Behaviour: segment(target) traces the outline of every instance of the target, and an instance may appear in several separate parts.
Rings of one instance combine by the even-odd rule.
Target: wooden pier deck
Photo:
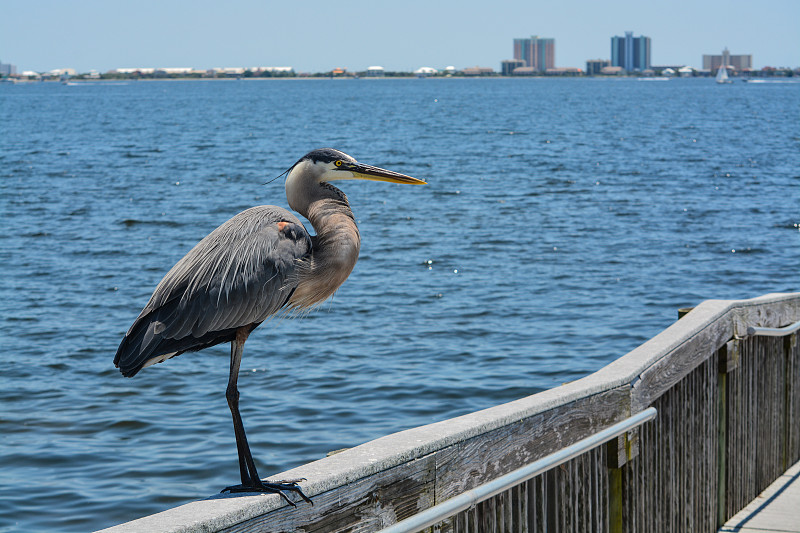
[[[754,500],[732,518],[720,529],[720,533],[800,533],[800,462],[797,462]]]
[[[800,341],[800,293],[767,295],[747,300],[707,300],[653,338],[590,376],[532,396],[463,416],[389,435],[271,477],[275,479],[305,478],[302,487],[315,504],[290,507],[276,495],[218,495],[107,529],[108,533],[157,532],[246,532],[365,533],[378,531],[425,512],[494,482],[652,409],[657,412],[655,418],[588,450],[451,515],[436,515],[438,522],[424,531],[445,533],[580,532],[636,533],[744,531],[800,531],[800,475],[793,469],[800,460]],[[780,478],[788,479],[786,487],[760,499],[758,495]],[[777,521],[782,509],[787,509],[788,530],[765,521],[771,516]],[[773,336],[759,328],[789,328]]]

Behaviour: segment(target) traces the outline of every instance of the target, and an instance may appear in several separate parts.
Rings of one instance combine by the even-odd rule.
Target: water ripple
[[[360,84],[159,82],[67,87],[56,84],[1,84],[5,115],[0,143],[0,208],[3,214],[0,325],[4,356],[0,390],[0,531],[82,531],[101,528],[206,496],[238,480],[236,452],[225,395],[229,350],[226,345],[172,359],[127,381],[111,364],[118,343],[165,272],[211,229],[250,205],[286,203],[281,181],[263,185],[312,148],[335,145],[364,161],[426,178],[428,187],[409,189],[386,184],[343,182],[364,238],[359,264],[333,300],[303,319],[278,319],[265,323],[248,339],[240,382],[243,417],[261,473],[266,476],[395,431],[456,416],[518,398],[578,378],[605,365],[673,323],[678,309],[708,298],[747,298],[765,293],[800,290],[796,273],[785,265],[800,265],[798,167],[797,85],[783,84],[766,94],[744,84],[726,88],[725,106],[712,80],[675,80],[661,84],[571,80],[520,80],[395,80]],[[347,131],[331,132],[330,117],[348,117]],[[46,498],[32,498],[19,485],[48,492]],[[327,114],[307,104],[325,98]]]

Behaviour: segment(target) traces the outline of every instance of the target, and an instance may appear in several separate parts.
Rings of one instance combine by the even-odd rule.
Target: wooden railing
[[[796,332],[779,338],[747,335],[747,327],[782,327],[800,320],[800,293],[768,295],[748,301],[705,301],[656,337],[586,378],[516,401],[446,421],[393,434],[272,477],[277,478],[307,478],[302,487],[315,503],[288,507],[276,496],[218,496],[118,526],[109,531],[258,531],[357,532],[377,531],[459,494],[493,480],[596,433],[652,406],[658,410],[657,419],[449,518],[430,529],[443,532],[611,531],[646,532],[684,531],[711,532],[750,501],[800,457],[800,351]]]

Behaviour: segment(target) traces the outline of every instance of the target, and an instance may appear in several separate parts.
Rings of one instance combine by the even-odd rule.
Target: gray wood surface
[[[733,515],[800,456],[800,353],[796,333],[787,339],[740,338],[749,326],[779,327],[800,320],[800,294],[778,294],[740,301],[709,300],[700,304],[659,335],[590,376],[545,392],[468,415],[390,435],[286,472],[269,476],[274,479],[305,477],[304,491],[315,500],[313,506],[300,503],[296,509],[286,506],[278,496],[218,496],[108,529],[114,533],[137,531],[290,531],[319,532],[374,531],[549,454],[652,405],[660,411],[656,420],[640,427],[637,435],[610,448],[602,446],[444,522],[439,531],[608,531],[610,466],[618,466],[622,519],[626,532],[716,531],[720,489],[726,492],[724,516]],[[726,432],[724,474],[720,475],[720,428]]]
[[[227,532],[257,531],[265,527],[280,531],[292,531],[301,527],[304,532],[373,531],[407,517],[460,493],[501,476],[586,437],[627,417],[629,388],[621,387],[616,389],[588,397],[469,439],[364,479],[337,488],[314,498],[314,506],[301,505],[296,509],[282,508],[221,530]],[[502,497],[478,506],[475,512],[481,531],[517,530],[512,515],[528,511],[506,497]],[[564,515],[566,531],[589,524],[589,517],[577,514],[575,495],[585,493],[584,474],[578,475],[565,468],[558,480],[558,501],[572,501],[572,510]],[[575,470],[596,468],[576,459]]]

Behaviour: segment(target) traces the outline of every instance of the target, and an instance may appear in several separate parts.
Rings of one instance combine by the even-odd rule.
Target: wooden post
[[[726,510],[727,506],[727,434],[728,430],[727,417],[727,374],[738,367],[740,352],[740,342],[737,338],[728,342],[718,350],[718,426],[717,487],[717,528],[722,527],[728,519]]]
[[[623,526],[623,498],[622,475],[622,469],[618,468],[611,468],[609,471],[609,533],[621,533],[624,531]]]
[[[609,519],[609,533],[620,533],[624,532],[623,511],[624,494],[623,483],[623,467],[639,454],[639,429],[638,427],[606,443],[607,461],[609,472],[609,489],[608,493]]]

